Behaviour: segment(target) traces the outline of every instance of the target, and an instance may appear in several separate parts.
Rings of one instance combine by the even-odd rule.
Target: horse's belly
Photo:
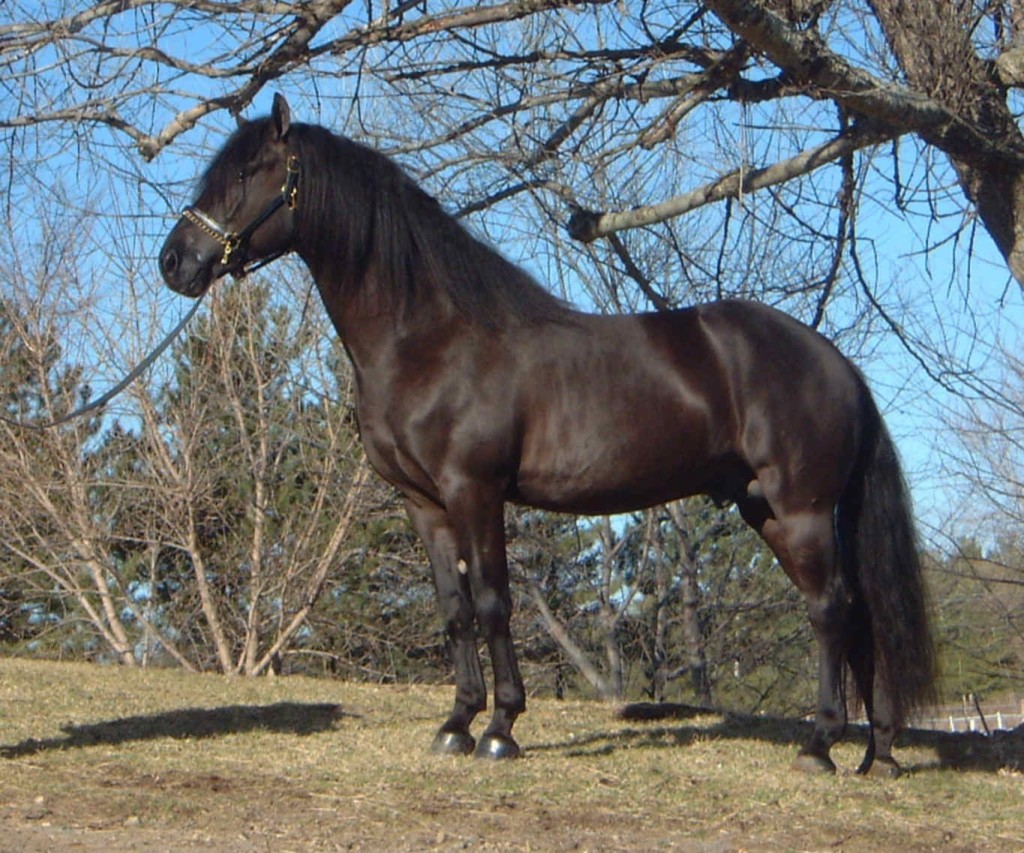
[[[522,461],[511,497],[514,501],[545,509],[582,514],[608,514],[636,510],[697,493],[705,489],[710,461],[707,453],[695,453],[693,444],[687,447],[680,437],[667,435],[663,429],[660,434],[636,435],[632,441],[616,440],[616,435],[595,437],[591,442],[582,437],[537,448]]]
[[[575,486],[567,487],[551,482],[521,484],[510,497],[513,502],[550,511],[586,515],[608,515],[633,511],[664,503],[703,491],[700,487],[692,486],[688,487],[685,478],[671,481],[644,483],[631,482],[614,489],[603,488],[581,489]]]

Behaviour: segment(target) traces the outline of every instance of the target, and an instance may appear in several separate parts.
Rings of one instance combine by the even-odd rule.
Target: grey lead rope
[[[202,301],[202,297],[199,297],[184,317],[156,348],[152,351],[118,383],[104,394],[63,416],[44,423],[30,423],[10,418],[0,414],[0,421],[20,428],[41,431],[55,427],[87,414],[101,407],[119,394],[146,370],[168,347],[196,313]]]

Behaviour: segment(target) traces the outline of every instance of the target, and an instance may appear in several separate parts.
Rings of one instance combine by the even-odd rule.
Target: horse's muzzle
[[[160,255],[159,262],[161,273],[166,284],[176,292],[189,297],[197,297],[205,291],[209,283],[209,276],[201,274],[201,270],[193,264],[188,264],[174,247],[165,247]],[[190,275],[186,270],[188,266],[196,267]]]
[[[160,272],[167,286],[176,292],[189,297],[198,297],[206,291],[214,278],[214,268],[217,264],[216,245],[206,246],[206,240],[199,241],[192,239],[181,229],[176,227],[167,238],[159,254],[158,261]]]

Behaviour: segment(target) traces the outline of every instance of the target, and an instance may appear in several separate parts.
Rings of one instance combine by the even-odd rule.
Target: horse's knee
[[[810,623],[816,632],[820,635],[838,635],[843,636],[850,617],[850,602],[841,579],[837,578],[832,582],[828,584],[825,590],[820,594],[807,597],[807,611]]]
[[[508,633],[511,616],[511,603],[508,597],[493,589],[488,588],[478,591],[474,596],[473,605],[477,622],[485,636],[489,637],[498,634]]]
[[[475,633],[475,613],[473,603],[463,592],[454,591],[438,595],[437,602],[441,618],[447,634],[454,639]]]

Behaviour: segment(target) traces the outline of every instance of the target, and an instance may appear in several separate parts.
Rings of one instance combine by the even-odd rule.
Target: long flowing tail
[[[934,701],[935,659],[919,550],[913,520],[909,495],[894,444],[865,384],[864,389],[864,435],[858,463],[841,502],[837,518],[843,574],[855,600],[848,658],[859,698],[871,708],[871,673],[888,696],[896,726],[901,728],[913,711]]]

